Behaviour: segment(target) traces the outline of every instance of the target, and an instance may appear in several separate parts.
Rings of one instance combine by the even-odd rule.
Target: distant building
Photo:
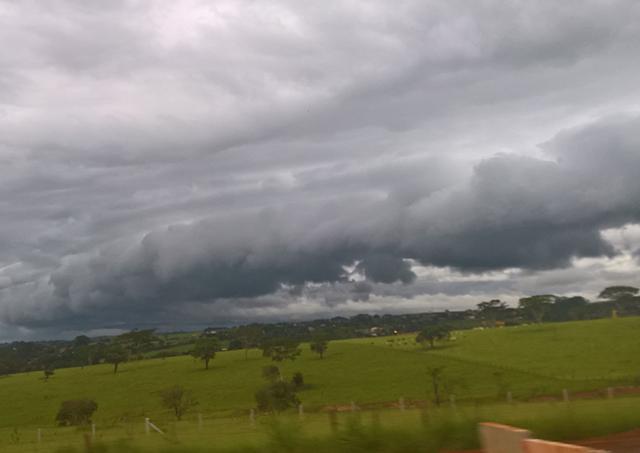
[[[369,329],[369,335],[373,337],[376,337],[384,334],[384,328],[378,326],[374,326]]]

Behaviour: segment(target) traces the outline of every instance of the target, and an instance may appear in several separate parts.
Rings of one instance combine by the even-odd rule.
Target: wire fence
[[[268,426],[274,417],[251,410],[237,412],[234,416],[193,412],[186,415],[183,420],[177,421],[168,417],[153,419],[146,417],[135,417],[110,423],[100,422],[81,427],[60,427],[52,426],[9,428],[0,428],[0,451],[9,453],[30,451],[39,452],[52,452],[69,445],[81,448],[94,443],[111,443],[123,440],[140,443],[151,449],[179,443],[185,440],[196,445],[208,445],[223,448],[241,444],[260,445],[268,440],[269,433]],[[382,421],[390,425],[408,426],[423,422],[430,412],[437,413],[444,411],[451,413],[473,407],[470,401],[459,401],[453,393],[438,406],[429,401],[401,397],[396,400],[382,403],[359,403],[352,401],[347,403],[308,409],[303,404],[280,418],[319,435],[330,435],[350,416],[370,417],[373,424]],[[638,389],[627,387],[609,387],[585,394],[564,389],[557,395],[548,395],[544,402],[563,403],[567,405],[584,400],[613,401],[636,395]],[[488,403],[487,406],[499,404],[510,406],[520,404],[509,390],[500,403]]]

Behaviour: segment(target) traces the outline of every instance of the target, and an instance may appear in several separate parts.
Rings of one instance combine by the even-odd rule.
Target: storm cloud
[[[213,324],[382,311],[463,307],[482,297],[514,297],[523,292],[595,293],[591,282],[634,282],[640,241],[633,235],[619,236],[640,224],[640,115],[640,62],[634,57],[640,38],[640,8],[633,2],[436,2],[335,2],[316,6],[277,0],[269,2],[88,2],[0,3],[0,40],[19,44],[0,49],[0,332],[0,339],[148,325]]]

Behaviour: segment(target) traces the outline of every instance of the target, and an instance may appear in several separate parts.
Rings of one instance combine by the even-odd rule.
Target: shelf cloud
[[[103,329],[213,325],[370,312],[416,311],[467,307],[485,298],[513,299],[533,292],[595,295],[607,283],[637,284],[640,212],[640,88],[640,62],[635,56],[640,38],[640,7],[633,2],[484,2],[470,5],[459,1],[331,2],[317,5],[275,0],[268,2],[60,2],[28,3],[0,2],[0,40],[11,44],[0,51],[0,339],[64,336]]]

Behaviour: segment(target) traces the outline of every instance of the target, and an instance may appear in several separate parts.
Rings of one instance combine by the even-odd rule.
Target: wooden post
[[[304,417],[304,409],[302,404],[299,404],[298,409],[298,415],[299,419],[303,419]]]
[[[403,397],[401,397],[398,402],[400,410],[403,411],[405,411],[405,401]]]
[[[40,443],[41,443],[42,437],[42,432],[40,428],[38,428],[37,431],[37,442]]]
[[[457,409],[456,402],[456,398],[454,394],[451,394],[450,397],[450,404],[452,409],[455,410]]]
[[[91,431],[92,439],[95,440],[96,434],[96,427],[95,423],[92,423],[91,427]]]
[[[356,412],[357,408],[356,403],[353,401],[351,401],[351,412]]]
[[[614,397],[614,388],[612,387],[608,387],[607,391],[607,395],[608,399],[613,399]]]
[[[150,433],[149,418],[145,418],[145,434],[149,435]]]
[[[566,403],[570,402],[569,401],[569,393],[567,389],[563,389],[562,396],[563,394],[563,401]]]
[[[251,426],[255,426],[255,411],[253,408],[249,410],[251,411],[250,412],[249,417]]]
[[[513,402],[512,392],[510,391],[508,391],[507,394],[507,402],[508,404],[512,404]]]

